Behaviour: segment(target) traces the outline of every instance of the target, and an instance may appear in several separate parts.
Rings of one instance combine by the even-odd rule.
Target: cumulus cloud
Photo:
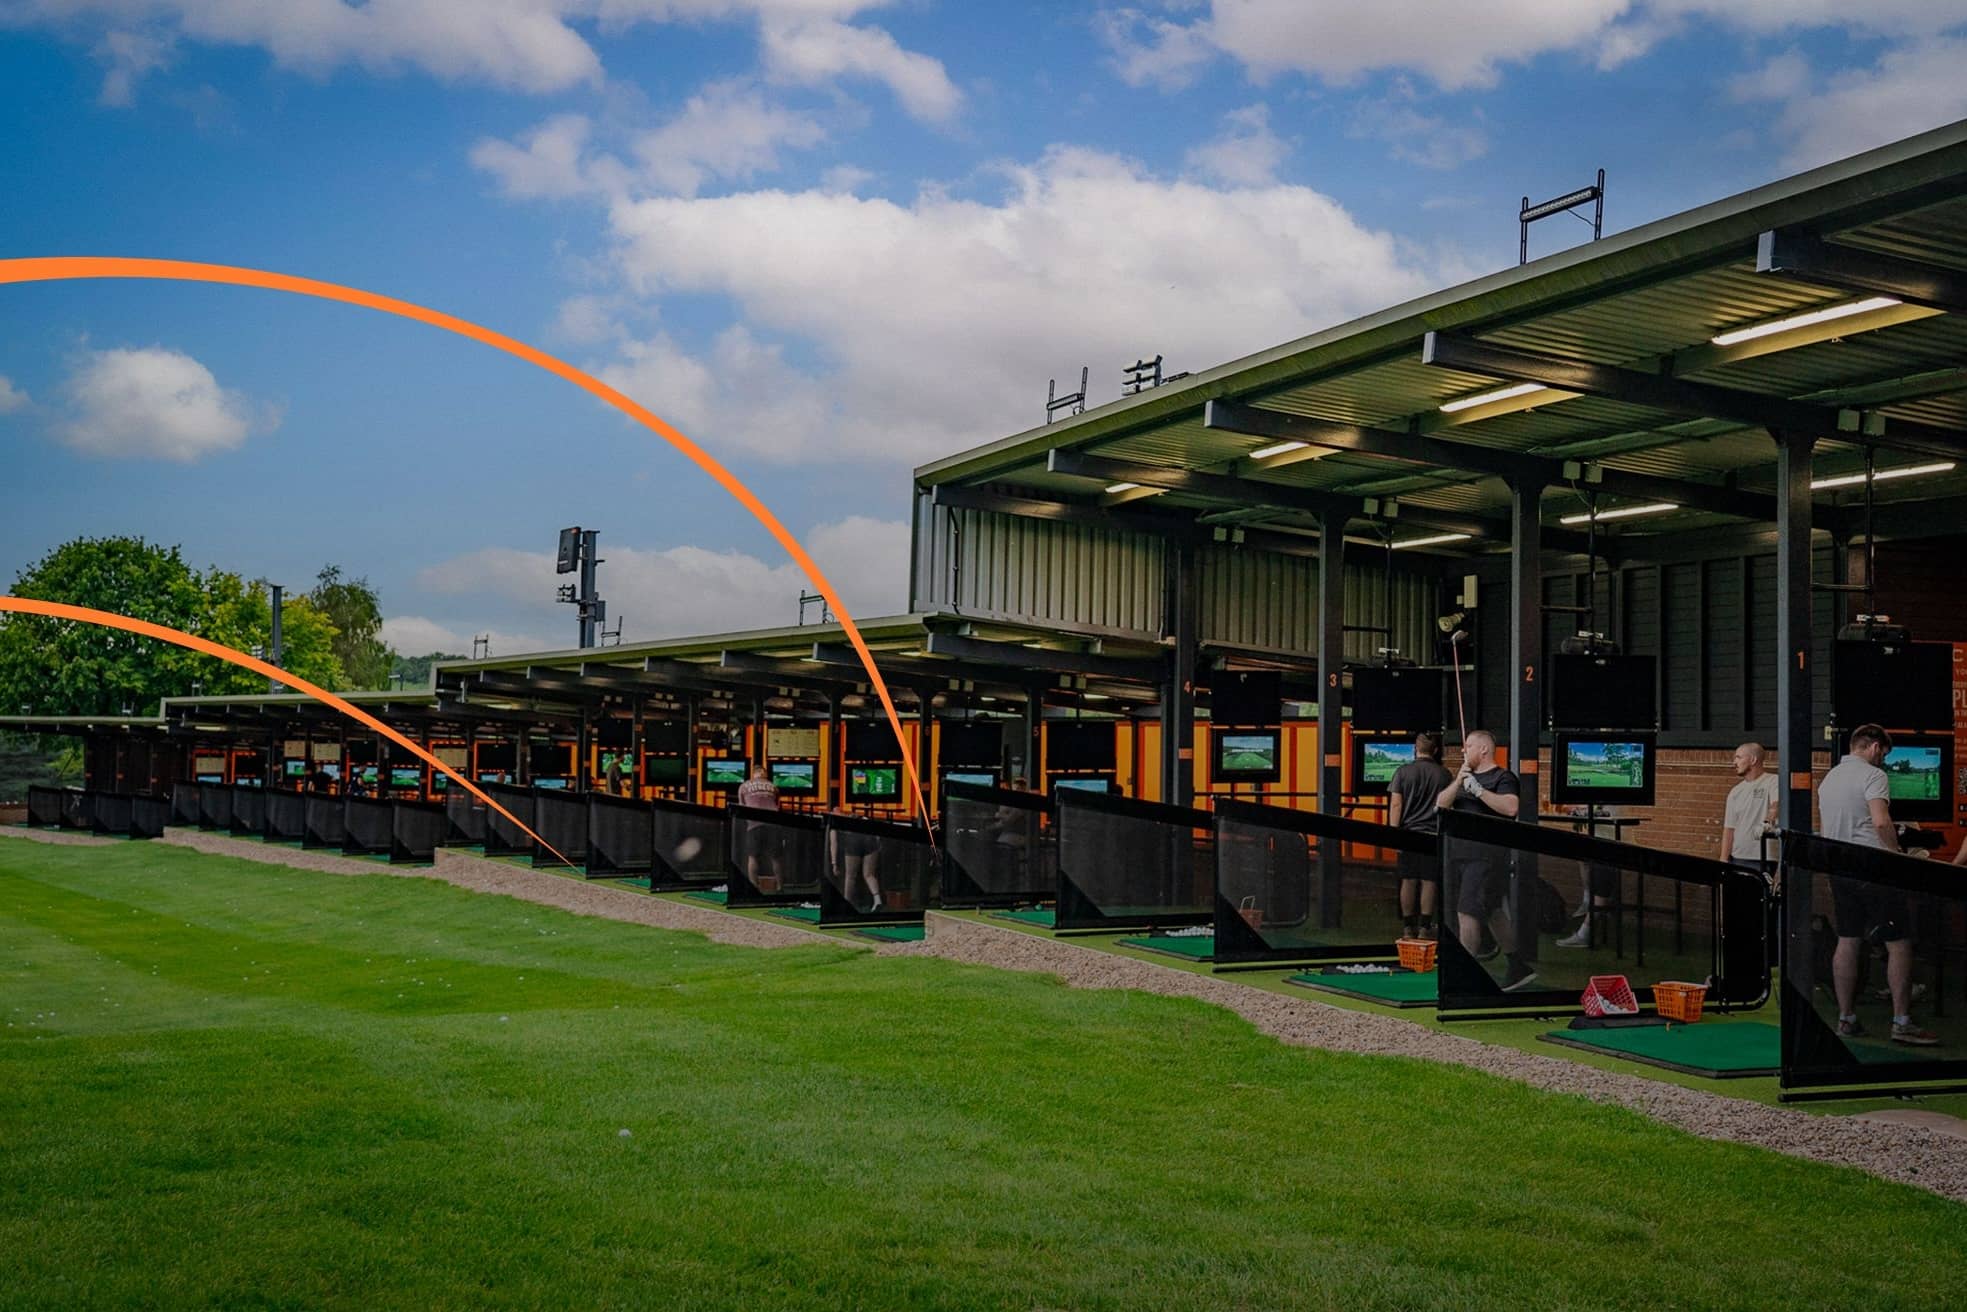
[[[245,393],[222,388],[208,368],[185,353],[160,346],[89,351],[79,360],[63,386],[67,414],[55,431],[73,449],[96,457],[154,458],[188,463],[242,445],[251,433],[276,427],[279,418],[272,408],[255,404]]]
[[[488,637],[491,655],[509,655],[573,647],[572,628],[558,640],[536,634],[495,628],[460,627],[423,616],[404,615],[384,618],[381,628],[381,639],[399,653],[410,656],[421,656],[438,652],[466,656],[474,652],[474,638]]]
[[[1785,167],[1805,169],[1967,117],[1967,80],[1960,71],[1967,66],[1967,37],[1935,37],[1888,50],[1870,67],[1845,70],[1822,78],[1797,53],[1784,54],[1738,81],[1733,88],[1740,99],[1778,102],[1777,132],[1787,143]]]
[[[717,335],[709,350],[700,356],[689,353],[663,333],[647,340],[622,340],[616,358],[591,364],[590,371],[724,456],[739,451],[752,458],[785,463],[829,453],[826,439],[841,423],[839,403],[825,382],[787,364],[780,345],[759,341],[745,325],[732,325]]]
[[[940,123],[955,115],[963,100],[940,60],[903,49],[886,30],[825,19],[767,20],[760,29],[764,64],[773,78],[801,85],[822,85],[842,76],[869,78],[886,84],[908,113],[921,119]]]
[[[737,82],[714,83],[688,100],[680,113],[664,125],[639,137],[633,148],[647,178],[663,191],[693,196],[706,181],[741,180],[779,169],[781,148],[808,148],[825,140],[826,132],[812,116],[767,103],[757,90]]]
[[[506,196],[517,199],[561,199],[586,194],[596,187],[584,157],[593,124],[581,114],[561,114],[545,120],[516,143],[494,138],[481,139],[470,151],[470,160],[477,168],[494,176]]]
[[[1488,150],[1488,134],[1474,121],[1453,121],[1420,109],[1416,91],[1403,79],[1397,82],[1392,96],[1358,105],[1348,128],[1352,136],[1384,141],[1395,158],[1431,169],[1449,169],[1482,157]]]
[[[1274,181],[1277,168],[1290,152],[1290,145],[1270,130],[1268,106],[1258,103],[1233,111],[1224,116],[1222,132],[1216,137],[1185,152],[1185,164],[1188,171],[1232,186],[1249,187],[1268,185]]]
[[[105,32],[96,45],[94,55],[106,68],[99,94],[100,103],[113,107],[127,107],[134,103],[137,84],[148,74],[167,65],[172,55],[172,44],[169,39],[151,34],[121,30]]]
[[[616,545],[608,549],[599,584],[609,606],[610,624],[622,619],[625,641],[788,625],[797,619],[797,595],[811,588],[806,576],[789,561],[765,559],[737,550],[715,551],[689,545],[648,551]],[[857,516],[812,528],[801,539],[857,618],[896,613],[905,608],[909,533],[906,523]],[[470,599],[489,609],[525,608],[529,629],[546,629],[562,617],[550,601],[557,579],[551,554],[488,547],[425,568],[418,585],[435,594]],[[385,635],[399,650],[410,651],[420,643],[470,637],[457,629],[417,617],[401,617],[394,632],[415,640],[407,647],[385,627]],[[511,653],[528,648],[504,646],[496,633],[493,650]],[[569,646],[568,642],[550,639],[539,650]]]
[[[30,403],[30,398],[25,390],[18,387],[6,376],[0,374],[0,415],[6,415],[26,408]]]

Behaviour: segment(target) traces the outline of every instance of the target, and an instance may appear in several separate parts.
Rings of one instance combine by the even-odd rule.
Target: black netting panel
[[[310,794],[304,802],[305,826],[303,841],[303,848],[330,848],[340,850],[346,838],[346,799],[342,797]]]
[[[652,868],[653,828],[650,805],[645,802],[591,792],[588,796],[588,818],[586,874],[592,877],[613,877],[649,874]]]
[[[138,794],[132,797],[131,821],[128,833],[130,837],[138,839],[153,839],[163,837],[167,825],[172,823],[173,801],[160,796]]]
[[[735,906],[818,900],[824,856],[824,822],[818,817],[732,806],[727,809],[730,824],[728,904]]]
[[[1591,976],[1624,975],[1641,1003],[1651,1003],[1654,983],[1669,981],[1709,985],[1706,1007],[1754,1007],[1767,998],[1769,979],[1766,945],[1767,886],[1761,876],[1713,861],[1489,817],[1444,812],[1441,829],[1442,893],[1438,959],[1440,1011],[1510,1008],[1577,1009]]]
[[[1401,901],[1403,880],[1410,880],[1414,914],[1432,906],[1432,888],[1439,876],[1435,837],[1363,821],[1225,800],[1216,804],[1215,964],[1221,965],[1256,962],[1369,960],[1390,957],[1405,926]]]
[[[93,792],[90,796],[89,812],[92,829],[95,833],[120,836],[128,834],[132,825],[132,808],[133,798],[128,794]]]
[[[92,828],[93,795],[79,789],[64,789],[62,795],[61,826],[66,829],[85,830]]]
[[[1967,1078],[1967,882],[1952,865],[1808,835],[1785,834],[1782,845],[1783,931],[1781,1083],[1789,1089],[1846,1085],[1853,1094],[1905,1085]],[[1894,1016],[1910,1016],[1910,1029],[1895,1031]]]
[[[448,793],[444,803],[448,822],[446,844],[462,846],[482,845],[485,841],[488,811],[483,802],[455,785]]]
[[[921,921],[925,909],[935,903],[938,890],[938,856],[926,830],[913,826],[829,815],[825,822],[823,880],[820,924],[892,923]]]
[[[230,829],[231,820],[232,790],[230,785],[200,783],[199,788],[199,828],[206,830]]]
[[[170,802],[171,806],[171,825],[193,826],[198,824],[200,819],[200,784],[179,781],[172,786]]]
[[[534,847],[531,858],[535,867],[582,865],[587,859],[588,833],[588,807],[586,795],[557,789],[539,789],[534,794],[533,828],[545,845]]]
[[[266,833],[266,791],[256,786],[236,785],[233,791],[230,831],[236,836],[245,837],[260,837]]]
[[[951,906],[1010,905],[1052,899],[1057,893],[1058,850],[1054,808],[1044,795],[948,783],[941,816],[944,847],[942,902]]]
[[[265,835],[270,840],[284,842],[299,842],[305,838],[307,797],[300,792],[287,790],[270,790],[265,797]]]
[[[651,887],[693,887],[727,882],[729,870],[729,817],[722,808],[659,799],[649,803],[652,812]]]
[[[429,864],[434,862],[437,847],[443,843],[449,831],[449,823],[444,805],[440,803],[397,801],[392,806],[390,857],[392,864]]]
[[[345,832],[342,845],[343,853],[350,855],[387,855],[391,852],[394,803],[379,799],[350,797],[345,799]]]
[[[532,790],[528,787],[498,784],[480,785],[484,792],[509,815],[492,808],[487,808],[484,850],[488,856],[527,855],[534,849],[533,840],[514,820],[530,825],[533,817]]]
[[[30,825],[54,828],[62,823],[64,789],[55,787],[30,786],[28,790],[28,821]]]
[[[1211,816],[1201,811],[1090,794],[1082,798],[1063,794],[1058,803],[1058,886],[1055,928],[1060,931],[1209,923],[1213,918],[1214,840]]]

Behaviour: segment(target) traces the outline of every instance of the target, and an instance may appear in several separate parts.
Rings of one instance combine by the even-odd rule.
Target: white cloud
[[[778,170],[780,148],[808,148],[825,140],[826,132],[813,117],[767,103],[757,90],[734,82],[713,83],[687,101],[682,111],[663,126],[640,136],[633,147],[644,174],[660,191],[692,196],[708,180],[746,179]]]
[[[560,306],[551,330],[555,339],[579,346],[594,346],[624,336],[626,331],[617,318],[618,307],[611,298],[592,294],[581,294],[567,298]]]
[[[744,325],[733,325],[719,334],[705,357],[692,356],[663,333],[647,340],[620,342],[616,359],[588,366],[591,373],[637,400],[724,459],[736,452],[771,462],[794,462],[826,453],[825,440],[841,421],[833,391],[819,380],[787,365],[780,346],[759,341]]]
[[[6,415],[25,408],[30,404],[30,398],[25,390],[18,387],[6,376],[0,374],[0,415]]]
[[[1487,134],[1475,121],[1459,122],[1426,113],[1416,107],[1417,92],[1401,78],[1392,97],[1360,104],[1353,115],[1349,130],[1352,136],[1371,138],[1386,142],[1395,158],[1431,169],[1450,169],[1484,156],[1489,146]]]
[[[1254,187],[1274,183],[1277,168],[1289,154],[1290,146],[1270,130],[1267,105],[1258,103],[1233,111],[1224,116],[1224,129],[1216,138],[1186,151],[1185,164],[1188,171],[1236,187]]]
[[[1169,92],[1190,85],[1204,65],[1217,56],[1205,23],[1186,24],[1145,14],[1135,9],[1106,10],[1096,18],[1096,30],[1110,53],[1112,66],[1119,77],[1130,86],[1152,85]]]
[[[187,462],[240,446],[252,432],[277,426],[278,416],[271,408],[257,405],[242,393],[222,388],[209,369],[185,353],[161,347],[123,348],[87,352],[63,385],[68,414],[56,433],[70,447],[92,456],[150,458]]]
[[[872,171],[853,165],[842,164],[830,167],[821,176],[821,189],[830,193],[854,193],[877,176]]]
[[[766,69],[774,79],[800,85],[823,85],[843,76],[863,77],[886,83],[908,113],[926,121],[943,122],[955,115],[963,100],[940,60],[902,48],[888,32],[879,28],[855,26],[827,18],[789,19],[767,18],[761,25],[762,52]]]
[[[788,560],[767,560],[736,550],[714,551],[690,545],[646,551],[617,545],[609,548],[599,576],[600,590],[609,607],[609,624],[622,619],[625,641],[790,625],[798,618],[797,596],[811,587],[805,575]],[[813,528],[800,538],[856,618],[896,613],[906,606],[908,525],[858,516]],[[429,592],[480,600],[486,607],[524,607],[534,629],[564,618],[550,599],[557,580],[551,555],[504,548],[484,548],[424,569],[417,580]],[[401,651],[430,650],[427,642],[470,641],[467,633],[418,617],[403,617],[385,626],[385,637]],[[504,645],[495,632],[493,649],[509,655],[527,649]],[[549,638],[541,649],[558,649],[571,643]]]
[[[1732,79],[1729,84],[1730,95],[1738,102],[1779,101],[1791,99],[1804,91],[1811,77],[1811,70],[1807,61],[1798,51],[1791,50],[1767,60],[1759,66]]]
[[[167,65],[173,53],[171,40],[151,34],[122,30],[112,30],[103,34],[93,51],[97,60],[107,66],[99,94],[100,104],[113,107],[127,107],[134,103],[136,86],[147,74]]]
[[[1765,67],[1763,85],[1748,87],[1784,101],[1777,130],[1789,143],[1784,165],[1793,168],[1812,167],[1967,117],[1967,38],[1931,38],[1888,50],[1872,67],[1842,71],[1820,81],[1810,78],[1807,69],[1780,69],[1772,78]]]
[[[592,129],[591,120],[580,114],[561,114],[548,119],[526,134],[520,145],[493,138],[480,139],[469,152],[472,164],[496,178],[504,194],[514,199],[559,199],[588,194],[595,186],[583,158]]]
[[[439,652],[468,656],[474,652],[474,638],[489,637],[491,655],[510,655],[573,647],[572,623],[567,624],[568,632],[558,640],[527,633],[513,632],[495,628],[461,628],[422,616],[405,615],[385,618],[381,627],[381,639],[399,653],[414,657]]]

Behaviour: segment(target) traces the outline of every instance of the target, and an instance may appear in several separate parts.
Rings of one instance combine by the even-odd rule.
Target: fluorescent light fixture
[[[1396,542],[1392,544],[1392,549],[1396,550],[1446,544],[1470,539],[1473,535],[1464,533],[1448,533]]]
[[[1261,448],[1250,453],[1248,458],[1254,460],[1261,460],[1305,448],[1310,444],[1300,441],[1291,440],[1281,442]]]
[[[1542,383],[1526,382],[1484,392],[1443,403],[1439,408],[1442,413],[1453,413],[1479,406],[1511,399],[1547,389]]]
[[[1732,330],[1713,336],[1710,341],[1716,346],[1728,346],[1848,317],[1888,308],[1901,304],[1897,297],[1877,296],[1801,313],[1773,321]]]
[[[1627,507],[1597,512],[1594,516],[1587,513],[1562,517],[1560,523],[1565,525],[1582,524],[1595,520],[1601,522],[1674,511],[1680,508],[1677,504],[1669,503],[1653,504]]]
[[[1895,479],[1939,474],[1953,471],[1957,467],[1953,461],[1901,467],[1876,471],[1871,475],[1874,482]],[[1860,472],[1816,480],[1811,485],[1813,490],[1822,490],[1864,484],[1867,475]]]
[[[1123,481],[1108,485],[1104,490],[1109,494],[1116,494],[1138,489],[1141,485],[1136,483]]]

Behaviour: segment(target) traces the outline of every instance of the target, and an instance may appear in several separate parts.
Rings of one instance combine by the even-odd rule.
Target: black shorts
[[[879,846],[879,840],[875,835],[842,831],[837,833],[838,851],[843,858],[860,858],[875,855]]]
[[[1836,932],[1840,938],[1870,938],[1883,943],[1902,941],[1909,937],[1910,905],[1908,895],[1901,890],[1844,877],[1830,876]]]
[[[1397,876],[1403,880],[1419,880],[1437,884],[1440,879],[1439,859],[1435,853],[1401,851],[1396,854]]]
[[[1454,862],[1459,884],[1457,913],[1479,919],[1486,919],[1501,905],[1506,887],[1506,875],[1498,870],[1495,862],[1488,860],[1465,859]]]

